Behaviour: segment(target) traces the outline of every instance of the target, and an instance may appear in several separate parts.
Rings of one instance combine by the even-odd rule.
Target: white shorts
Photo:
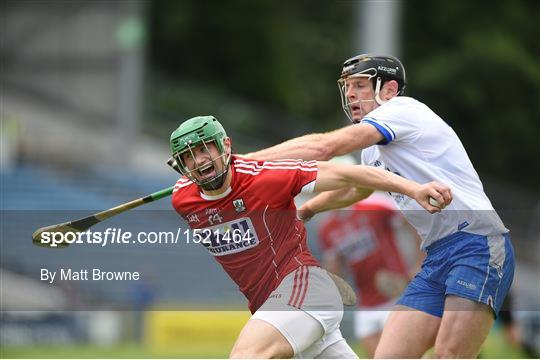
[[[274,326],[287,340],[291,344],[296,358],[314,358],[331,345],[343,339],[339,327],[343,314],[342,300],[337,288],[333,281],[323,269],[313,266],[302,266],[285,277],[280,284],[270,295],[264,304],[250,318],[263,320]]]
[[[397,300],[393,300],[384,304],[376,306],[360,308],[359,310],[355,311],[354,320],[354,330],[356,338],[360,339],[377,333],[382,332],[384,325],[390,314],[391,309]]]

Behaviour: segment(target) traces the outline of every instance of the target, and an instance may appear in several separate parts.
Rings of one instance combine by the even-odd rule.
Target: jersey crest
[[[236,211],[237,212],[239,213],[245,211],[246,209],[244,202],[242,198],[238,199],[233,200],[233,205]]]

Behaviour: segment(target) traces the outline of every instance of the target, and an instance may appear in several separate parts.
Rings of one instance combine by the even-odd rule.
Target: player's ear
[[[385,82],[381,90],[381,95],[380,97],[385,101],[389,100],[393,97],[398,95],[399,84],[394,80],[390,80]]]
[[[223,140],[224,148],[226,153],[230,153],[231,152],[232,142],[231,138],[229,137],[225,137]]]

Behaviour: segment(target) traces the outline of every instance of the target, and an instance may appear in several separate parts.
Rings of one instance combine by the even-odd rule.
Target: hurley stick
[[[107,219],[129,210],[171,195],[174,187],[169,187],[146,196],[117,206],[112,208],[89,216],[81,219],[48,226],[37,229],[32,236],[33,244],[36,245],[46,247],[67,247],[70,243],[55,241],[53,234],[64,234],[70,232],[76,234],[85,231],[91,227]],[[49,236],[44,237],[42,233],[48,233]]]

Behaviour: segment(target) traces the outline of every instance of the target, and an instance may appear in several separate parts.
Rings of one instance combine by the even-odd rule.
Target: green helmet
[[[172,167],[206,190],[215,190],[221,187],[227,174],[230,161],[230,154],[226,153],[224,140],[228,137],[223,127],[214,116],[198,116],[185,121],[171,134],[170,140],[170,144],[172,159],[169,163]],[[217,165],[216,161],[221,161],[223,165],[223,171],[219,172],[216,170],[216,174],[210,178],[202,180],[197,179],[194,175],[195,172],[208,167],[209,163],[200,164],[196,163],[194,169],[189,169],[183,161],[182,154],[189,152],[194,159],[193,148],[203,144],[209,154],[211,154],[206,144],[214,142],[220,154],[220,156],[211,159],[211,166],[217,169]]]

